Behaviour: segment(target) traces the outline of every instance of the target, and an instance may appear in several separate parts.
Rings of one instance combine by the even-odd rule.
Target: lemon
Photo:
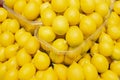
[[[80,0],[68,0],[69,6],[70,7],[74,7],[79,10],[80,10]]]
[[[55,38],[56,37],[55,33],[54,33],[52,28],[49,26],[41,26],[38,31],[38,37],[41,39],[45,40],[47,42],[52,42]]]
[[[13,8],[14,5],[17,0],[4,0],[5,5],[6,5],[11,8]]]
[[[4,78],[4,80],[18,80],[18,70],[13,68],[9,70],[8,70],[5,75]]]
[[[44,75],[45,69],[44,71],[42,70],[38,71],[37,70],[35,77],[37,80],[41,80],[43,77],[43,73]]]
[[[67,9],[68,5],[68,4],[67,0],[52,0],[51,3],[52,7],[55,12],[63,12]]]
[[[105,80],[119,80],[119,78],[116,73],[112,72],[111,70],[107,70],[107,71],[101,74],[102,79]]]
[[[107,32],[111,37],[113,40],[116,40],[120,38],[120,27],[116,25],[113,25],[107,28]]]
[[[100,54],[96,54],[92,57],[91,62],[96,68],[99,73],[102,73],[108,70],[109,66],[108,60],[106,59],[107,58]],[[102,65],[101,66],[101,64],[102,64]]]
[[[86,14],[82,13],[80,13],[80,18],[79,19],[81,20],[79,20],[81,24],[82,19],[87,16]]]
[[[23,8],[23,13],[22,11],[23,16],[24,16],[29,20],[34,20],[38,17],[40,12],[39,5],[35,2],[28,2],[24,9]]]
[[[97,53],[99,52],[98,46],[99,44],[98,43],[94,43],[92,47],[90,49],[90,53],[92,56]]]
[[[25,43],[24,47],[27,52],[27,53],[31,54],[35,54],[40,47],[40,44],[36,37],[32,36],[33,37],[29,37],[31,38]]]
[[[70,58],[66,55],[65,55],[64,59],[64,63],[65,65],[69,65],[73,63],[74,60]]]
[[[81,64],[79,65],[84,66],[86,64],[90,63],[90,60],[86,58],[83,58],[79,60],[78,64]]]
[[[111,59],[120,60],[120,56],[118,55],[120,55],[119,51],[120,53],[120,49],[119,45],[115,45],[113,48],[113,51],[111,57],[113,58]]]
[[[59,80],[66,80],[67,78],[67,67],[65,65],[61,64],[54,64],[54,71],[55,71],[57,75]],[[61,72],[62,70],[62,74]]]
[[[107,42],[100,42],[98,46],[99,52],[101,54],[105,56],[111,56],[113,52],[114,46],[114,44],[111,44]]]
[[[65,37],[67,42],[71,47],[75,47],[79,45],[83,42],[84,37],[82,31],[77,27],[79,26],[71,26],[68,30]]]
[[[41,4],[40,7],[40,14],[47,8],[51,8],[52,10],[52,7],[50,3],[49,2],[45,2]]]
[[[0,14],[1,12],[0,17],[0,22],[3,22],[7,17],[8,13],[4,8],[0,8]]]
[[[43,12],[41,12],[41,20],[43,24],[48,26],[52,25],[52,23],[55,17],[56,17],[56,13],[50,8],[45,8]]]
[[[34,76],[29,80],[37,80],[35,76]]]
[[[4,77],[7,71],[7,67],[4,63],[0,63],[0,79],[2,80]]]
[[[45,52],[42,52],[38,50],[33,59],[33,63],[35,67],[39,70],[44,70],[48,68],[50,64],[50,60],[48,56]]]
[[[70,80],[84,80],[85,79],[82,67],[78,64],[75,62],[73,62],[68,68],[67,75],[67,79]]]
[[[24,48],[23,48],[18,51],[16,56],[17,62],[19,66],[23,66],[25,64],[30,62],[31,60],[31,56],[26,52]]]
[[[18,32],[20,31],[16,32],[15,37],[16,42],[17,42],[20,47],[23,47],[25,44],[30,38],[32,36],[31,33],[27,32],[25,32],[21,30],[22,31]]]
[[[14,37],[13,33],[9,32],[10,31],[6,31],[0,34],[0,44],[5,47],[7,47],[9,45],[13,44],[15,40]]]
[[[57,75],[52,68],[53,67],[50,67],[44,72],[42,80],[58,80],[58,76]]]
[[[67,32],[69,28],[69,24],[66,18],[65,17],[65,16],[60,15],[58,16],[53,20],[52,27],[53,31],[58,35],[63,35]]]
[[[8,24],[7,29],[13,33],[15,33],[19,30],[20,26],[19,22],[15,19],[11,19],[11,21],[7,24],[7,26]]]
[[[33,2],[32,1],[37,3],[39,6],[43,3],[42,0],[29,0],[29,2]]]
[[[99,42],[103,42],[107,43],[106,42],[111,44],[115,44],[114,43],[112,39],[111,36],[104,32],[102,32],[99,38]]]
[[[13,8],[15,12],[19,13],[20,14],[21,14],[23,10],[27,4],[28,3],[24,0],[16,0],[16,1]]]
[[[5,48],[4,47],[0,47],[0,62],[2,62],[6,60],[5,53]]]
[[[97,80],[98,76],[97,70],[91,63],[87,63],[83,65],[83,69],[85,77],[85,80]]]
[[[19,38],[21,34],[25,32],[25,29],[24,28],[20,28],[15,34],[15,39]]]
[[[19,47],[17,43],[15,44],[10,45],[5,48],[5,56],[6,58],[10,58],[16,55],[17,53],[17,49],[18,51]]]
[[[70,25],[75,25],[79,24],[79,22],[80,14],[78,9],[74,7],[70,7],[67,9],[66,10],[64,13],[64,15],[67,19]]]
[[[85,36],[88,36],[94,33],[96,30],[97,25],[96,24],[94,20],[88,16],[84,17],[81,21],[79,26],[81,31],[82,31]]]
[[[113,61],[110,65],[110,70],[114,72],[119,76],[120,76],[120,68],[119,70],[120,66],[120,61]]]
[[[109,12],[109,8],[107,4],[108,3],[102,2],[104,3],[101,3],[97,5],[96,6],[95,11],[101,15],[103,17],[107,16],[108,12]]]
[[[69,48],[68,47],[66,40],[62,38],[59,38],[57,39],[52,43],[53,47],[57,48],[56,49],[65,51]]]
[[[81,6],[81,10],[86,13],[89,14],[87,13],[92,13],[95,9],[95,1],[93,0],[80,0],[81,5],[80,3]]]
[[[92,18],[96,23],[98,28],[99,27],[101,26],[103,22],[103,18],[102,17],[99,13],[95,12],[94,12],[89,15],[91,19]]]
[[[120,21],[120,19],[119,15],[115,12],[111,12],[110,16],[107,21],[107,27],[114,25],[118,25]]]
[[[54,63],[62,63],[64,59],[64,54],[59,53],[59,50],[62,51],[60,50],[65,51],[69,48],[68,47],[66,40],[62,39],[64,38],[59,38],[55,40],[52,44],[53,47],[57,49],[57,52],[52,52],[52,50],[49,54],[50,57]]]
[[[83,58],[85,58],[89,60],[91,60],[91,56],[90,53],[85,53],[83,56]]]
[[[1,24],[1,30],[2,32],[7,31],[8,25],[9,24],[10,24],[11,19],[5,19]]]
[[[34,74],[35,74],[36,70],[36,69],[32,63],[26,63],[28,64],[24,64],[20,69],[18,73],[18,78],[21,80],[27,80],[31,79]]]
[[[11,68],[18,69],[18,65],[17,60],[15,56],[12,57],[7,61],[6,62],[7,69],[13,69]]]
[[[114,9],[113,7],[114,11],[118,14],[120,14],[120,10],[119,12],[120,9],[120,5],[119,7],[120,4],[120,1],[115,1],[114,5]]]

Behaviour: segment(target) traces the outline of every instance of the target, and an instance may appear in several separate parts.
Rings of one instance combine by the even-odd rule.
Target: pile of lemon
[[[10,8],[17,13],[21,15],[30,21],[40,21],[44,24],[41,26],[39,26],[38,33],[38,38],[31,33],[25,30],[18,20],[10,17],[6,9],[0,6],[0,80],[119,80],[120,76],[120,24],[119,26],[120,20],[120,0],[116,0],[112,5],[113,0],[4,0],[4,4]],[[90,49],[83,55],[79,53],[73,53],[66,56],[63,53],[59,54],[49,51],[49,47],[40,43],[39,38],[43,40],[51,45],[56,49],[60,51],[67,51],[76,49],[80,45],[92,34],[103,24],[106,19],[106,16],[110,16],[109,17],[98,39],[94,43]],[[109,15],[110,6],[113,5],[113,9]]]

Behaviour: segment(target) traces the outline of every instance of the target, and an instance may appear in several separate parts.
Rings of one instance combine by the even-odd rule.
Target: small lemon
[[[114,8],[114,11],[118,14],[120,14],[120,8],[119,4],[120,6],[120,1],[115,1],[114,6],[113,10]]]
[[[107,70],[107,71],[101,74],[102,79],[105,80],[119,80],[119,76],[118,78],[117,74],[110,70]]]
[[[29,20],[34,20],[38,17],[40,12],[39,5],[35,2],[28,2],[24,9],[23,8],[23,13],[22,11],[23,16],[24,16]]]
[[[32,36],[33,37],[29,37],[31,38],[25,43],[24,47],[27,52],[27,53],[31,54],[35,54],[40,47],[40,44],[36,37]]]
[[[17,62],[19,66],[23,66],[25,64],[30,62],[31,60],[31,56],[26,52],[24,48],[23,48],[18,51],[16,56]]]
[[[54,71],[55,71],[57,75],[59,80],[66,80],[67,78],[67,67],[65,65],[61,64],[54,64]],[[61,72],[62,70],[62,74]]]
[[[71,26],[68,30],[65,37],[68,44],[72,47],[76,47],[80,45],[83,41],[84,37],[82,31],[77,27],[79,26]]]
[[[13,44],[15,40],[14,37],[13,33],[9,32],[10,31],[6,31],[1,34],[0,35],[0,44],[5,47],[7,47],[9,45]]]
[[[14,8],[13,8],[15,12],[19,13],[20,15],[27,4],[26,0],[16,0],[15,5],[14,3]]]
[[[91,62],[96,68],[99,73],[102,73],[108,70],[109,66],[108,60],[106,59],[107,58],[100,54],[95,54],[94,56],[93,54],[93,58],[92,56]],[[101,66],[101,64],[102,64],[102,65]]]
[[[67,32],[69,28],[69,24],[66,18],[65,17],[65,16],[60,15],[58,16],[53,20],[52,27],[53,31],[58,35],[63,35]]]
[[[50,67],[44,72],[42,80],[58,80],[57,74],[55,72],[52,68],[53,67]]]
[[[52,7],[55,12],[63,12],[67,9],[68,5],[68,4],[67,0],[52,0],[51,3]]]
[[[8,13],[4,8],[0,8],[0,22],[3,22],[7,17]]]
[[[10,45],[5,48],[5,56],[6,58],[10,58],[16,55],[17,53],[18,48],[19,50],[19,45],[17,43],[15,44]]]
[[[110,65],[110,70],[114,72],[120,77],[120,61],[113,61]]]
[[[79,24],[79,22],[80,14],[78,9],[74,7],[70,7],[67,9],[66,10],[64,13],[64,15],[67,19],[70,25],[75,25]]]
[[[84,80],[85,78],[83,71],[83,69],[80,65],[75,62],[73,62],[68,68],[67,75],[67,79],[70,80]]]
[[[81,5],[80,3],[81,6],[81,10],[86,13],[89,14],[87,13],[92,13],[95,9],[95,1],[93,0],[80,0]]]
[[[56,13],[50,8],[45,8],[44,11],[41,12],[41,20],[43,23],[43,24],[48,26],[52,25],[52,23],[55,17],[56,17]]]
[[[2,62],[6,60],[5,53],[5,47],[0,47],[0,62]]]
[[[4,80],[18,80],[18,70],[13,68],[11,69],[9,69],[6,73],[4,77]]]
[[[21,80],[30,80],[31,79],[34,74],[35,76],[36,69],[32,63],[26,63],[28,64],[24,64],[20,69],[18,72],[18,78]]]
[[[56,36],[53,30],[50,26],[41,26],[38,31],[38,38],[45,40],[47,42],[52,42],[55,38]]]
[[[39,70],[44,70],[48,68],[50,64],[50,59],[46,53],[44,52],[42,52],[38,50],[33,59],[33,63],[35,67]]]

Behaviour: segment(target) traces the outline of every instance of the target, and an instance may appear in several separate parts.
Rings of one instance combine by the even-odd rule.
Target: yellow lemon
[[[29,20],[34,20],[38,17],[40,12],[39,5],[35,2],[28,2],[24,9],[23,8],[23,13],[22,11],[23,16],[24,16]]]
[[[107,58],[100,54],[96,54],[92,57],[91,62],[96,68],[99,73],[102,73],[108,70],[109,66],[109,64]],[[102,64],[102,65],[101,66],[101,64]]]
[[[56,13],[50,8],[45,8],[44,11],[41,12],[41,20],[43,24],[48,26],[52,25],[52,23],[55,17],[56,17]]]
[[[26,52],[24,48],[23,48],[18,51],[16,56],[17,62],[19,66],[23,66],[25,64],[30,62],[31,60],[31,56]]]
[[[116,73],[115,73],[110,70],[109,70],[105,71],[105,72],[101,74],[102,79],[105,80],[119,80],[119,78]]]
[[[2,62],[6,60],[5,53],[5,47],[0,47],[0,62]]]
[[[67,78],[67,67],[65,65],[61,64],[54,64],[54,71],[55,71],[57,75],[59,80],[66,80]],[[61,72],[62,70],[62,74]]]
[[[64,13],[64,15],[67,19],[70,25],[75,25],[79,24],[79,22],[80,14],[78,9],[74,7],[69,7]]]
[[[26,63],[28,64],[24,64],[20,69],[18,73],[18,78],[21,80],[27,80],[31,79],[34,74],[35,74],[36,70],[36,69],[32,63]]]
[[[5,75],[4,78],[4,80],[18,80],[18,70],[13,68],[9,70],[8,70]]]
[[[95,9],[95,1],[93,0],[80,0],[81,5],[80,3],[81,6],[81,10],[86,13],[89,14],[87,13],[92,13]]]
[[[9,45],[13,44],[15,40],[14,37],[13,33],[9,32],[10,31],[6,31],[1,34],[0,35],[0,44],[5,47],[7,47]]]
[[[33,59],[33,63],[38,70],[44,70],[48,68],[50,64],[50,59],[46,53],[44,52],[42,52],[38,50]]]
[[[52,68],[53,67],[50,67],[44,72],[42,80],[58,80],[58,76],[57,75]]]
[[[58,35],[63,35],[67,32],[69,28],[69,24],[66,18],[65,17],[65,16],[60,15],[58,16],[53,20],[52,27],[53,31]]]
[[[67,0],[52,0],[51,3],[52,7],[55,12],[62,12],[66,10],[68,6],[68,4]]]
[[[120,61],[113,61],[110,65],[110,70],[114,72],[119,76],[120,76],[120,68],[119,70],[120,66]]]
[[[80,65],[75,62],[73,62],[68,68],[67,75],[67,79],[70,80],[84,80],[85,78],[83,71],[83,69]]]
[[[119,4],[120,6],[120,1],[115,1],[114,6],[113,10],[114,8],[114,11],[118,14],[120,14],[120,8]]]
[[[27,52],[27,53],[31,54],[35,54],[40,47],[40,44],[36,37],[32,37],[34,36],[30,37],[30,39],[25,43],[24,47]]]
[[[27,3],[26,0],[16,0],[15,5],[14,3],[14,8],[13,8],[15,12],[19,13],[20,14],[21,14]]]
[[[84,37],[82,31],[77,27],[79,26],[71,26],[68,30],[65,37],[68,44],[72,47],[76,47],[80,45],[83,41]]]
[[[55,38],[56,36],[53,30],[50,26],[41,26],[38,31],[38,38],[45,40],[47,42],[52,42]]]
[[[7,17],[8,13],[4,8],[0,8],[0,14],[1,12],[0,17],[0,22],[3,22]]]
[[[10,58],[16,55],[17,53],[18,48],[19,50],[19,46],[16,42],[15,44],[10,45],[5,48],[5,56],[6,58]]]

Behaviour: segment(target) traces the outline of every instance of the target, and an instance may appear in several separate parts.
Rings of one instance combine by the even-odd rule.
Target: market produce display
[[[0,2],[4,5],[0,7],[0,80],[119,80],[120,78],[120,24],[119,26],[120,20],[120,0],[4,0],[4,2]]]

